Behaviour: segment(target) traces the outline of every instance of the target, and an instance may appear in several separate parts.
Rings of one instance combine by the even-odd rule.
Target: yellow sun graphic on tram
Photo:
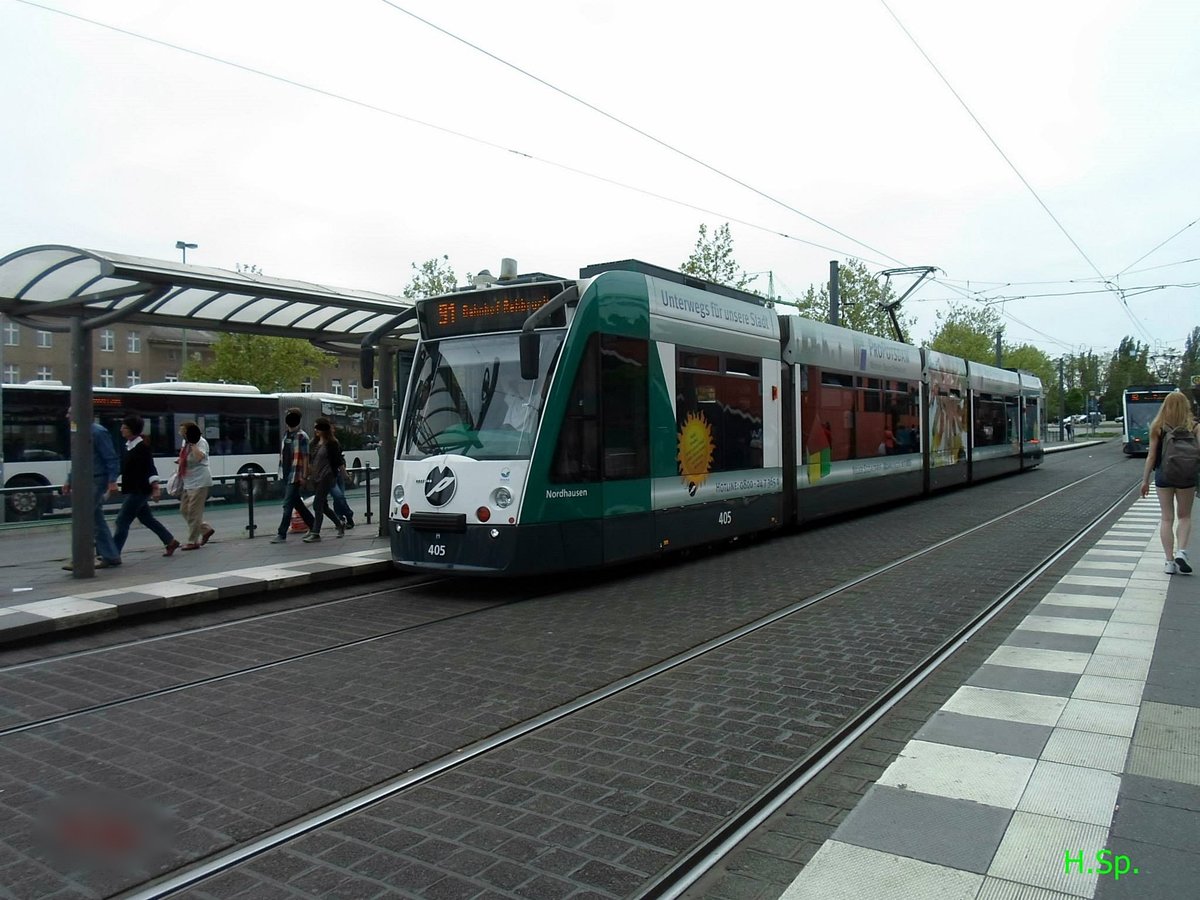
[[[697,487],[705,481],[713,463],[715,448],[712,438],[711,427],[702,414],[696,413],[689,413],[680,428],[678,435],[678,448],[677,457],[683,482],[688,486],[689,493],[694,495]]]

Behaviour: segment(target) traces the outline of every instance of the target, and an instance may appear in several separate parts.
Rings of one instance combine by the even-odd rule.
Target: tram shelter
[[[415,327],[415,308],[411,300],[391,295],[338,288],[320,284],[59,245],[39,245],[19,250],[0,259],[0,312],[27,327],[70,335],[72,363],[71,388],[71,465],[74,484],[92,483],[92,447],[93,393],[92,377],[93,331],[120,322],[306,339],[324,350],[361,350],[364,383],[372,383],[375,353],[379,353],[380,415],[387,415],[394,409],[395,355],[406,332]],[[90,504],[72,503],[72,559],[75,578],[94,577],[94,524]],[[383,463],[380,473],[380,530],[386,528],[386,504],[391,492],[391,467]],[[394,455],[394,429],[380,427],[380,463]],[[0,433],[0,486],[3,482],[2,437]]]

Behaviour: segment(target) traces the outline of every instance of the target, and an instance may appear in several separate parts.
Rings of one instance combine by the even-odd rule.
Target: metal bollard
[[[245,477],[247,484],[247,500],[248,522],[246,528],[250,539],[254,539],[257,526],[254,519],[254,472],[246,472]]]
[[[365,495],[366,509],[365,516],[368,524],[372,522],[371,480],[371,467],[368,462],[365,467]]]

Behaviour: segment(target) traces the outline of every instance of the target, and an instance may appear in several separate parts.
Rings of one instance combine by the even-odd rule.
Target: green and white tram
[[[1167,395],[1177,389],[1172,384],[1156,384],[1149,386],[1130,386],[1124,390],[1122,400],[1123,428],[1123,451],[1127,456],[1147,456],[1149,449],[1149,427]]]
[[[633,260],[587,267],[576,280],[539,275],[417,302],[420,333],[399,431],[389,516],[393,559],[402,566],[473,574],[519,574],[592,567],[724,540],[1038,464],[1041,384],[1024,375],[974,364],[798,317],[781,315],[761,298]]]

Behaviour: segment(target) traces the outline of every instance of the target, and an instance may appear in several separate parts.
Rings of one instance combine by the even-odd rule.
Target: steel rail
[[[929,677],[951,656],[1012,603],[1023,592],[1127,500],[1131,488],[979,613],[836,732],[826,739],[706,840],[680,857],[669,867],[643,886],[630,900],[673,900],[685,892],[814,778],[830,765],[849,747]]]
[[[257,614],[233,620],[169,632],[164,634],[124,641],[107,646],[69,652],[8,665],[0,665],[0,677],[10,672],[118,651],[241,625],[252,624],[274,618],[316,610],[339,604],[369,599],[392,592],[399,592],[447,581],[445,576],[403,585],[395,586],[346,597],[340,597],[306,605]],[[97,624],[109,624],[122,621],[118,619]]]
[[[744,637],[781,620],[845,592],[1027,510],[1105,473],[1111,465],[1015,508],[817,594],[797,602],[709,640],[669,658],[443,756],[241,844],[119,895],[120,900],[156,900],[182,891],[264,853],[403,792],[489,752]],[[1124,500],[1124,495],[1101,518]]]
[[[368,636],[308,651],[207,677],[135,694],[11,726],[0,728],[0,738],[67,721],[85,715],[117,708],[135,702],[164,696],[241,677],[338,651],[360,646],[468,617],[519,601],[501,601],[493,604]]]

